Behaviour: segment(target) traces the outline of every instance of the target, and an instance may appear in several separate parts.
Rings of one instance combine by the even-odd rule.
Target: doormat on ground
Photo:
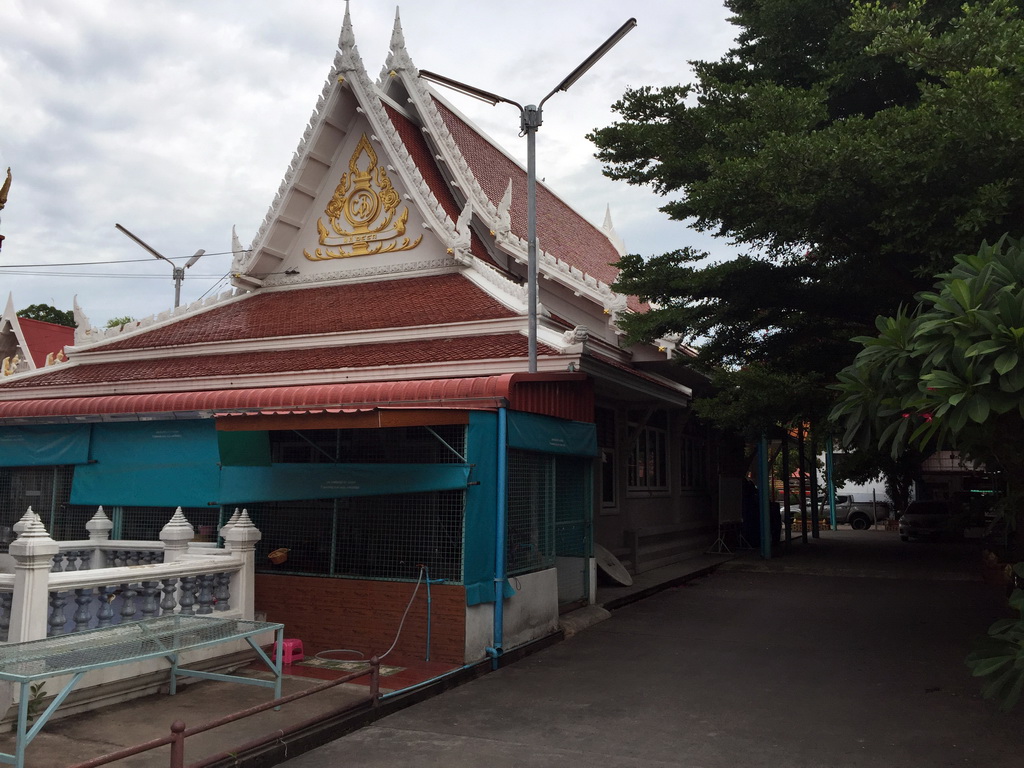
[[[324,659],[311,657],[303,661],[297,663],[298,666],[307,666],[347,672],[356,672],[368,670],[370,665],[364,661],[351,661],[328,659]],[[381,676],[389,676],[405,670],[405,668],[385,665],[380,665],[380,672]]]

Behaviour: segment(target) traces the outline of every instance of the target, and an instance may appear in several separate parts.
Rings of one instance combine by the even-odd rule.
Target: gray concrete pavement
[[[814,768],[886,768],[949,766],[1008,768],[1024,765],[1024,713],[1003,714],[979,696],[979,686],[961,663],[971,640],[1005,609],[1003,592],[975,578],[976,551],[965,544],[902,544],[894,534],[871,531],[826,533],[822,540],[792,547],[786,556],[767,562],[746,554],[699,581],[664,591],[613,612],[611,618],[522,661],[402,711],[286,763],[287,768],[470,766],[646,766]]]

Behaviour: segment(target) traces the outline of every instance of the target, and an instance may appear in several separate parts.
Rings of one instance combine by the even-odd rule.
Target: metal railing
[[[337,679],[320,684],[308,689],[239,711],[200,725],[189,727],[182,721],[177,720],[172,723],[168,735],[68,766],[67,768],[97,768],[119,760],[170,745],[169,768],[206,768],[228,759],[236,759],[240,753],[266,745],[311,727],[320,722],[356,709],[368,704],[374,709],[380,704],[380,660],[375,656],[368,661],[370,668],[350,673]],[[208,756],[197,762],[185,765],[185,742],[187,738],[283,705],[357,679],[366,675],[370,676],[370,689],[368,698],[346,704],[330,711],[274,731],[269,732],[258,738]]]

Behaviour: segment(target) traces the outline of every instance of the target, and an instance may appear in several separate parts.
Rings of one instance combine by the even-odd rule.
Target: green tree
[[[669,199],[662,209],[671,217],[746,247],[749,253],[731,261],[714,261],[690,248],[646,259],[634,254],[623,258],[618,288],[654,301],[654,311],[625,318],[624,327],[631,338],[655,338],[676,332],[699,347],[698,363],[713,373],[720,397],[732,400],[731,381],[738,367],[758,365],[760,378],[777,380],[760,403],[751,402],[751,418],[777,406],[781,421],[790,413],[819,416],[829,401],[819,392],[857,352],[849,338],[869,332],[875,316],[889,315],[927,285],[941,255],[967,250],[983,239],[1024,231],[1024,115],[1018,100],[1024,88],[1024,32],[1017,1],[987,0],[960,7],[956,0],[898,2],[885,7],[834,0],[726,0],[740,31],[735,47],[718,62],[694,62],[694,85],[632,88],[614,106],[620,120],[591,134],[608,176],[651,187]],[[707,412],[736,409],[707,402]]]
[[[70,327],[76,327],[73,310],[61,310],[47,304],[33,304],[16,312],[17,316]]]
[[[954,269],[941,275],[933,290],[918,294],[916,309],[902,309],[894,316],[877,319],[878,335],[855,340],[863,346],[852,365],[840,372],[837,388],[841,396],[831,416],[845,427],[845,443],[875,444],[899,457],[907,447],[945,446],[954,448],[1002,473],[1009,487],[1004,512],[1013,523],[1024,505],[1024,350],[1024,242],[1005,237],[992,246],[985,242],[976,254],[956,256]],[[1013,707],[1024,687],[1024,590],[1014,589],[1009,603],[1021,616],[994,623],[984,641],[968,656],[967,662],[976,676],[988,678],[983,695],[1000,699],[1004,708]],[[1011,556],[1022,558],[1021,537],[1018,530]],[[1018,576],[1024,577],[1024,562],[1013,566]]]
[[[105,328],[111,328],[120,327],[135,322],[135,318],[126,314],[125,316],[114,317],[109,319],[106,324]]]

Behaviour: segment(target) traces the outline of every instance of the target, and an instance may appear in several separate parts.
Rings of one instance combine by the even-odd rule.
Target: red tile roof
[[[39,368],[44,367],[48,354],[62,351],[65,346],[71,346],[74,342],[74,328],[28,318],[19,317],[18,322],[35,366]]]
[[[612,264],[621,258],[615,248],[604,234],[542,185],[537,186],[537,231],[541,249],[609,285],[615,281],[618,271]],[[500,202],[511,178],[513,187],[510,215],[513,233],[524,240],[527,236],[527,206],[526,173],[517,163],[502,152],[436,98],[435,103],[448,129],[489,200],[496,205]]]
[[[443,338],[399,342],[265,352],[188,356],[55,366],[33,377],[0,382],[0,391],[28,389],[44,386],[61,386],[180,379],[194,381],[214,377],[321,371],[382,366],[408,365],[527,357],[527,337],[517,333],[479,336]],[[541,344],[537,350],[543,355],[557,354],[556,350]],[[0,412],[5,407],[0,400]]]
[[[257,292],[238,301],[184,318],[154,330],[104,344],[103,351],[153,348],[224,341],[257,339],[439,324],[514,317],[515,313],[506,308],[459,274],[445,275],[289,290]]]
[[[452,221],[458,221],[461,210],[440,170],[419,126],[414,123],[385,102],[384,108],[400,136],[405,147],[409,152],[423,178]],[[471,235],[471,253],[489,264],[495,265],[484,244],[474,231]]]

